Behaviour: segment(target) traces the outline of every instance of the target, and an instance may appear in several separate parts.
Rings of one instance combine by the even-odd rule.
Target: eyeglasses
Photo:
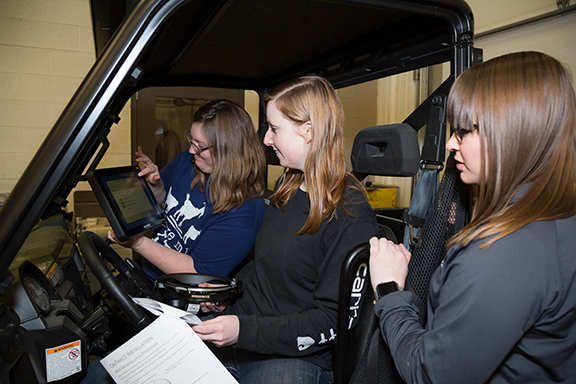
[[[194,143],[190,132],[188,132],[190,131],[186,132],[186,137],[194,151],[194,153],[199,155],[202,152],[206,150],[211,148],[211,146],[206,146],[201,148],[199,147]]]
[[[461,142],[466,135],[478,129],[478,125],[477,124],[473,124],[472,129],[460,127],[453,127],[453,132],[459,142]]]

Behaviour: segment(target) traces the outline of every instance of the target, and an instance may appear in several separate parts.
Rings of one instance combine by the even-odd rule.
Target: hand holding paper
[[[158,316],[165,314],[169,315],[173,317],[179,318],[185,321],[189,324],[201,324],[202,322],[197,316],[188,312],[182,310],[163,303],[153,299],[145,298],[137,298],[133,297],[132,300],[155,315]]]
[[[203,384],[232,384],[237,382],[192,329],[188,324],[202,324],[197,316],[151,299],[133,298],[137,303],[160,317],[130,340],[101,360],[101,363],[117,384],[143,384],[155,382],[160,382],[168,384],[186,384],[190,383]]]

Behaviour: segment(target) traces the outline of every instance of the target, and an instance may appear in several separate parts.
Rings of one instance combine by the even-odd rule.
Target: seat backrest
[[[382,224],[379,224],[379,237],[384,237],[389,240],[397,244],[398,243],[397,238],[392,229]]]
[[[427,302],[429,283],[432,276],[446,255],[446,242],[457,232],[467,224],[468,220],[467,209],[469,188],[461,181],[453,153],[447,159],[444,174],[437,193],[437,198],[434,205],[435,209],[430,209],[421,233],[421,240],[418,246],[414,248],[409,268],[406,285],[412,290],[424,306]],[[421,316],[425,322],[426,311],[421,311]]]
[[[365,243],[358,246],[349,252],[342,267],[340,282],[340,303],[349,303],[349,305],[339,305],[337,336],[334,364],[334,374],[335,384],[354,383],[359,384],[381,382],[392,384],[403,383],[397,373],[391,356],[382,338],[378,324],[378,320],[373,311],[373,295],[368,270],[369,244]],[[378,370],[370,373],[368,368]]]
[[[369,245],[363,244],[350,251],[343,263],[340,280],[340,289],[336,348],[334,360],[334,378],[336,384],[352,383],[357,384],[392,384],[403,383],[396,370],[389,351],[382,338],[377,319],[373,311],[373,294],[368,273]],[[446,169],[438,191],[435,209],[430,210],[421,234],[421,243],[413,251],[406,284],[406,288],[414,292],[414,302],[422,308],[420,314],[424,317],[430,279],[446,254],[445,244],[447,240],[467,223],[466,208],[468,190],[460,180],[453,156],[450,156],[446,164]]]

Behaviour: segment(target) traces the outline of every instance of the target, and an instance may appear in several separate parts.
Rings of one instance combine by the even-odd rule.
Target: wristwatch
[[[386,282],[378,284],[374,292],[375,299],[374,301],[374,305],[381,298],[386,295],[392,292],[401,291],[402,291],[402,288],[394,281],[388,281],[390,282]]]

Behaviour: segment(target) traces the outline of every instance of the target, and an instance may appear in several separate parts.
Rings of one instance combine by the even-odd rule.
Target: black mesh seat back
[[[406,286],[413,291],[424,306],[427,302],[430,279],[446,255],[446,241],[466,225],[467,219],[467,204],[468,188],[460,179],[454,158],[451,154],[446,163],[446,169],[438,190],[436,209],[431,209],[428,214],[422,232],[421,240],[418,246],[413,249]],[[425,311],[419,312],[425,317]]]
[[[370,317],[371,332],[365,349],[356,367],[347,383],[354,384],[371,384],[375,383],[398,384],[403,384],[404,382],[397,371],[389,349],[383,340],[378,323],[378,317],[372,313]]]
[[[438,190],[436,209],[431,209],[422,230],[420,246],[413,250],[406,286],[415,293],[415,302],[420,302],[421,313],[424,317],[430,279],[446,254],[445,244],[448,239],[466,224],[467,220],[466,208],[467,188],[461,181],[452,154],[446,162],[446,169]],[[394,384],[403,382],[396,370],[390,353],[382,338],[377,319],[373,311],[373,294],[367,277],[356,322],[350,330],[340,325],[343,314],[339,313],[338,337],[335,359],[335,383],[372,384],[377,383]],[[348,273],[348,279],[352,281],[361,263],[367,263],[369,248],[365,248],[363,256],[350,252],[349,257],[357,259],[352,268],[353,272]],[[351,281],[347,281],[343,268],[341,280],[341,290],[346,290],[349,295],[353,290]],[[340,308],[339,312],[345,310],[346,320],[351,312],[346,308]],[[336,365],[345,363],[345,370]],[[346,261],[344,267],[350,267]]]

